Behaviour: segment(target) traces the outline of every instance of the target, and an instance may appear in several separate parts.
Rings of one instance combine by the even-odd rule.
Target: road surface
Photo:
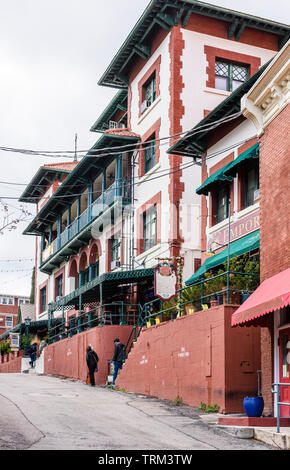
[[[252,439],[238,439],[204,421],[204,417],[198,409],[157,399],[101,387],[94,388],[79,382],[57,377],[25,374],[0,374],[0,450],[74,450],[193,450],[267,450],[272,448]]]

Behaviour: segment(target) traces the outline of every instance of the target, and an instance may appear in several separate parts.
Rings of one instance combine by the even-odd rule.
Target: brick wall
[[[290,255],[289,244],[290,222],[289,216],[290,208],[289,162],[289,129],[290,109],[288,105],[269,125],[266,129],[260,141],[260,189],[261,201],[260,205],[261,209],[261,281],[274,275],[282,271],[290,266]]]
[[[260,188],[261,246],[260,250],[261,262],[261,282],[266,279],[290,267],[290,255],[289,244],[290,222],[289,216],[290,206],[289,163],[289,105],[268,125],[260,141]],[[274,381],[274,339],[273,314],[268,317],[268,326],[261,331],[261,356],[262,378],[262,391],[265,403],[264,416],[273,414],[273,397],[271,391],[271,385]]]

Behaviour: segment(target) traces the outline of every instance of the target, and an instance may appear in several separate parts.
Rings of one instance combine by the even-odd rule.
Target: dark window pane
[[[228,217],[229,201],[228,191],[227,188],[221,188],[221,189],[217,191],[216,206],[216,223],[218,223],[224,220]]]

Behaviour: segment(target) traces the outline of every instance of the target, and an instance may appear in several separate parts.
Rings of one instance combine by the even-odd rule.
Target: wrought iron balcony
[[[116,181],[105,191],[83,212],[42,252],[40,270],[49,274],[65,260],[71,255],[77,253],[80,247],[86,244],[92,238],[91,231],[93,224],[108,211],[112,210],[116,207],[122,207],[130,203],[130,189],[128,184],[119,185]],[[106,219],[104,216],[101,223],[106,223]],[[111,220],[110,216],[107,220]]]

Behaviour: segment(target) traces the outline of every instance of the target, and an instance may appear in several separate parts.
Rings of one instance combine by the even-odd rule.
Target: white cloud
[[[78,0],[11,0],[1,3],[0,54],[0,110],[0,145],[5,146],[52,150],[74,149],[74,134],[78,132],[79,149],[88,149],[99,135],[88,132],[91,126],[117,91],[104,87],[98,87],[97,82],[106,68],[149,2],[145,0],[132,1]],[[27,157],[0,152],[0,180],[23,182],[29,182],[39,166],[47,161],[40,157]],[[212,3],[282,22],[289,22],[289,8],[287,13],[285,0],[266,0],[253,2],[252,0],[218,0]],[[32,258],[34,254],[35,239],[31,236],[23,236],[22,232],[27,224],[23,223],[18,226],[17,231],[5,233],[0,239],[0,271],[8,267],[1,260],[9,258]],[[26,273],[17,272],[9,274],[0,272],[1,291],[23,294],[30,294],[30,272],[25,278],[17,279]],[[24,187],[9,187],[0,183],[0,197],[6,196],[19,197]],[[11,201],[16,206],[18,201]],[[35,207],[29,207],[33,212]]]

